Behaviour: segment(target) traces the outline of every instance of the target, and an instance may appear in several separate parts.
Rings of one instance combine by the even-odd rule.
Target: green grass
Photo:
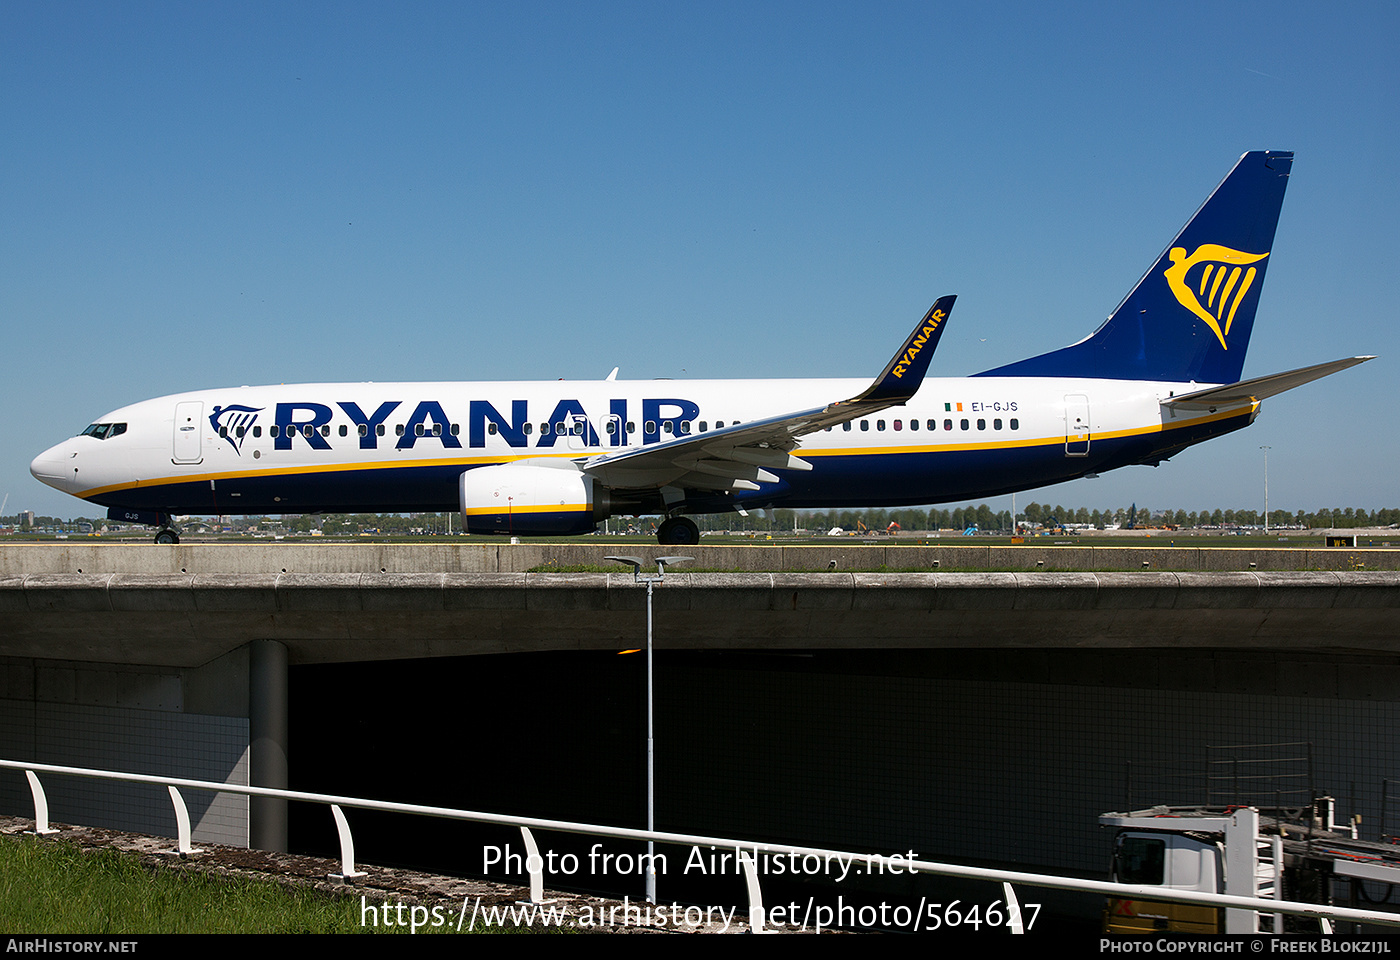
[[[332,896],[309,889],[289,889],[275,882],[221,877],[200,872],[146,868],[136,856],[112,850],[85,852],[72,843],[28,837],[0,837],[0,929],[16,932],[68,934],[249,933],[364,933],[377,931],[361,925],[360,896]],[[497,928],[488,932],[529,932],[528,928]],[[376,932],[409,932],[406,926]]]

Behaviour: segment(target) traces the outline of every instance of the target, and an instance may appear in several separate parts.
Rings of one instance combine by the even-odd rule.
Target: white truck
[[[1385,909],[1392,891],[1388,885],[1379,901],[1372,895],[1378,884],[1400,885],[1400,845],[1359,840],[1356,821],[1339,828],[1334,820],[1335,800],[1326,796],[1300,811],[1249,807],[1157,807],[1130,813],[1107,813],[1098,818],[1101,825],[1116,828],[1111,867],[1112,880],[1126,884],[1157,885],[1171,889]],[[1149,901],[1109,899],[1104,910],[1105,933],[1251,933],[1318,932],[1317,921],[1246,910]]]

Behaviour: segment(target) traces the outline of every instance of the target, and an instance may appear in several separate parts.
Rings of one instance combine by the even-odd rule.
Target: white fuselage
[[[115,410],[97,421],[102,428],[64,441],[34,459],[31,470],[40,480],[76,496],[115,508],[209,514],[443,510],[456,508],[456,480],[464,470],[540,458],[578,460],[827,404],[858,392],[864,380],[552,381],[543,382],[302,384],[205,390],[154,399]],[[1156,456],[1247,424],[1258,404],[1183,413],[1161,402],[1204,385],[1121,380],[976,377],[926,380],[911,402],[803,437],[795,453],[813,465],[811,472],[779,472],[782,480],[761,490],[697,498],[695,510],[777,505],[803,508],[896,505],[969,499],[1044,485]],[[640,511],[651,506],[651,491],[639,490],[622,499]]]

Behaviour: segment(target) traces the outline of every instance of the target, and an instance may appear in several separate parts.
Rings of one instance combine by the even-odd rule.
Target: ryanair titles
[[[331,450],[337,438],[354,439],[361,451],[392,447],[400,450],[413,449],[420,443],[439,443],[444,449],[485,448],[491,435],[499,436],[509,447],[562,448],[571,449],[632,446],[639,442],[650,445],[691,432],[691,422],[699,416],[699,404],[683,398],[648,398],[640,401],[641,421],[629,420],[629,400],[609,399],[607,415],[600,419],[589,414],[578,399],[559,399],[546,417],[532,417],[528,400],[510,400],[508,413],[487,400],[469,400],[464,425],[456,408],[451,417],[440,400],[385,401],[368,411],[355,401],[339,401],[333,405],[311,401],[278,402],[273,409],[273,423],[267,428],[275,449],[288,451],[303,445],[315,450]],[[241,441],[250,429],[255,437],[262,433],[255,416],[267,408],[241,408],[243,419],[232,431],[219,422],[220,431],[241,454]]]
[[[896,362],[891,371],[891,375],[900,379],[908,369],[917,355],[928,342],[930,337],[947,317],[947,313],[942,310],[936,309],[931,312],[924,325],[912,336],[905,349]]]

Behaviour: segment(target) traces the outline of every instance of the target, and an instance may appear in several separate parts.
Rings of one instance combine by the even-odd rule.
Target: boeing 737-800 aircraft
[[[831,380],[302,384],[205,390],[149,400],[116,410],[34,459],[30,471],[42,482],[107,508],[109,518],[157,526],[157,542],[178,543],[172,515],[459,511],[469,533],[556,535],[587,533],[608,515],[666,514],[657,536],[663,544],[695,543],[699,529],[686,515],[772,507],[829,508],[913,505],[981,498],[1052,484],[1132,464],[1156,464],[1186,447],[1249,425],[1267,397],[1369,359],[1359,356],[1247,381],[1240,378],[1293,156],[1279,151],[1246,153],[1097,332],[1071,346],[962,379],[923,379],[953,305],[952,296],[935,302],[875,382]]]

